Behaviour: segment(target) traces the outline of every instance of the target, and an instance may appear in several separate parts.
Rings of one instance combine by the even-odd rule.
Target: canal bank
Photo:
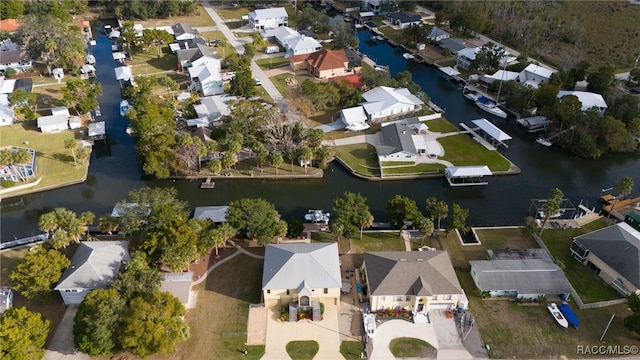
[[[602,189],[612,187],[624,176],[630,176],[640,183],[640,155],[636,153],[611,155],[600,159],[581,159],[570,156],[553,147],[547,148],[535,143],[535,135],[527,134],[518,127],[513,119],[487,118],[494,124],[514,138],[503,154],[521,169],[521,175],[492,177],[488,186],[469,188],[449,188],[443,178],[376,182],[355,178],[336,163],[329,164],[322,179],[292,179],[285,181],[275,181],[268,179],[216,179],[215,190],[201,190],[198,182],[157,180],[144,176],[136,159],[134,139],[125,133],[129,121],[119,115],[120,89],[113,71],[114,65],[109,40],[96,28],[97,44],[92,50],[97,60],[97,78],[103,85],[103,95],[99,100],[110,141],[108,151],[93,151],[87,181],[60,189],[8,199],[0,204],[0,237],[7,240],[39,234],[37,222],[40,215],[57,207],[64,207],[78,212],[91,211],[98,216],[110,213],[115,203],[125,198],[129,191],[145,186],[176,187],[180,199],[188,202],[191,207],[217,205],[224,205],[241,198],[262,198],[274,204],[285,220],[302,218],[309,208],[330,210],[333,206],[333,200],[346,192],[362,193],[377,221],[385,221],[385,204],[397,194],[414,199],[422,209],[425,199],[432,196],[470,210],[467,224],[477,226],[518,225],[524,222],[532,198],[545,198],[554,187],[560,188],[571,201],[591,207],[596,206]],[[445,110],[447,118],[454,126],[463,121],[472,127],[471,120],[488,116],[463,97],[458,86],[441,77],[438,70],[402,57],[402,50],[383,43],[369,41],[370,33],[358,33],[361,51],[377,62],[389,66],[392,75],[405,70],[412,72],[412,79],[421,86],[434,103]]]

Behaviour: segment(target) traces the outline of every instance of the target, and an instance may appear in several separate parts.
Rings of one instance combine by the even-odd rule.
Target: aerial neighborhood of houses
[[[120,175],[117,161],[95,174],[89,164],[127,149],[140,189],[131,189],[126,199],[113,199],[105,216],[77,210],[72,196],[53,204],[22,197],[15,205],[42,233],[0,242],[3,265],[0,283],[0,344],[15,342],[15,350],[0,348],[0,357],[14,358],[27,347],[38,356],[53,360],[67,356],[166,356],[179,358],[326,359],[465,359],[637,354],[637,335],[640,331],[640,197],[635,197],[631,175],[598,194],[601,210],[582,202],[576,207],[556,188],[547,199],[530,200],[534,211],[521,226],[479,227],[465,225],[470,211],[430,196],[419,204],[399,192],[384,208],[370,211],[362,195],[347,191],[334,200],[332,212],[308,208],[307,199],[285,181],[274,191],[306,214],[288,220],[251,188],[252,198],[234,199],[237,189],[255,181],[320,179],[329,172],[326,165],[334,159],[353,176],[386,185],[388,180],[442,179],[446,199],[483,198],[493,176],[521,174],[521,169],[507,156],[526,139],[540,152],[557,145],[585,158],[637,150],[640,139],[640,117],[626,119],[627,114],[640,115],[640,101],[626,88],[640,89],[640,72],[630,71],[620,97],[611,96],[594,79],[542,63],[458,24],[459,18],[445,20],[420,2],[378,0],[348,1],[293,1],[272,3],[181,0],[164,16],[136,12],[161,1],[100,4],[111,18],[69,8],[61,16],[21,14],[0,21],[0,177],[0,199],[79,184],[82,206],[102,207],[112,184],[98,190],[95,182]],[[453,93],[469,118],[456,122],[426,93],[424,66],[430,66],[428,77]],[[24,317],[35,303],[45,309],[33,318],[47,331],[23,340],[10,317]],[[392,46],[395,64],[383,64],[366,50]],[[599,346],[605,337],[618,351],[581,353],[580,346]],[[168,183],[156,188],[147,187],[149,176]],[[184,198],[198,198],[198,206],[190,209]],[[534,348],[547,343],[556,347],[550,350]],[[55,291],[55,300],[39,301]],[[508,196],[521,196],[505,186]],[[376,218],[386,210],[387,220]]]

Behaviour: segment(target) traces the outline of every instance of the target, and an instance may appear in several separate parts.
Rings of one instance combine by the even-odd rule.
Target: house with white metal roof
[[[262,297],[266,307],[270,307],[278,305],[288,305],[295,302],[294,307],[319,306],[319,302],[338,306],[340,302],[340,292],[342,285],[337,243],[299,243],[297,244],[270,244],[265,246],[265,253],[262,284]]]
[[[72,258],[70,267],[64,272],[58,284],[55,288],[62,296],[65,305],[79,304],[91,290],[105,288],[107,288],[118,275],[121,267],[130,261],[130,256],[128,250],[128,241],[89,241],[87,242],[81,242]]]
[[[450,37],[450,34],[446,31],[434,25],[431,29],[430,33],[427,37],[429,40],[437,42]]]
[[[359,104],[363,106],[368,116],[371,121],[380,120],[389,117],[411,113],[415,111],[420,110],[424,102],[411,93],[407,88],[394,88],[383,86],[379,86],[368,91],[361,95],[366,102]]]
[[[415,314],[425,314],[431,310],[455,309],[459,307],[466,308],[466,297],[458,280],[447,251],[438,250],[436,251],[416,251],[412,252],[398,251],[368,252],[364,253],[364,261],[361,268],[365,287],[369,297],[370,311],[394,309],[405,309]]]
[[[192,105],[198,117],[208,119],[209,123],[218,121],[223,116],[231,114],[227,104],[231,100],[235,99],[235,97],[226,96],[222,95],[218,95],[214,96],[210,96],[206,97],[200,99],[200,104]]]
[[[282,6],[277,8],[257,9],[253,11],[248,14],[249,20],[249,25],[252,30],[257,31],[268,29],[272,29],[277,28],[283,26],[288,26],[288,15],[286,11]]]
[[[558,100],[568,95],[576,96],[582,105],[581,107],[582,111],[586,111],[595,108],[602,114],[603,114],[608,107],[602,95],[596,93],[581,91],[559,91],[557,96]]]
[[[221,94],[224,92],[223,85],[223,81],[218,67],[214,64],[210,62],[205,62],[203,65],[188,67],[189,77],[191,82],[188,88],[191,91],[196,91],[201,92],[203,96],[207,96]]]
[[[358,131],[365,130],[369,128],[368,119],[363,107],[362,106],[352,107],[353,108],[342,109],[339,114],[339,118],[342,123],[344,123],[347,129],[353,131]]]
[[[473,47],[469,48],[465,48],[460,50],[455,54],[457,55],[456,66],[466,70],[470,70],[469,69],[472,63],[476,59],[476,54],[480,51],[480,47]]]
[[[286,43],[285,49],[287,53],[287,56],[291,56],[305,54],[310,54],[318,51],[322,49],[322,45],[315,39],[311,37],[303,35],[290,39]]]
[[[526,68],[519,73],[518,80],[522,84],[530,86],[534,88],[538,88],[542,84],[549,83],[551,75],[557,71],[534,64],[529,64]]]

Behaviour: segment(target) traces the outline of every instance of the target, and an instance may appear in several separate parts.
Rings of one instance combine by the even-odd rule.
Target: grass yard
[[[374,146],[367,144],[356,144],[354,145],[350,145],[335,147],[333,147],[337,158],[338,157],[355,171],[366,176],[380,176],[380,171],[378,163],[377,153]]]
[[[262,69],[267,70],[273,69],[289,65],[289,59],[288,59],[284,57],[271,57],[267,59],[260,59],[256,60],[256,62]]]
[[[364,344],[359,341],[343,341],[340,347],[340,351],[346,360],[357,360],[361,359],[361,356],[364,351]]]
[[[319,350],[319,346],[318,342],[314,341],[293,341],[286,344],[286,349],[288,354],[292,359],[301,360],[312,360]]]
[[[207,40],[222,40],[224,45],[224,46],[219,45],[216,47],[218,54],[224,58],[229,55],[235,53],[235,49],[230,45],[228,41],[224,35],[221,31],[209,31],[201,33],[202,37]]]
[[[162,56],[158,57],[154,49],[150,52],[139,52],[135,54],[132,63],[132,71],[134,75],[148,75],[172,71],[176,69],[178,61],[176,55],[171,52],[168,47],[162,48]]]
[[[45,86],[34,87],[32,92],[36,94],[36,103],[37,109],[47,109],[52,107],[61,106],[65,106],[63,98],[62,90],[66,87],[65,83],[55,83]],[[50,113],[45,114],[49,115]]]
[[[391,40],[394,42],[399,43],[401,40],[402,34],[402,30],[396,30],[388,26],[383,26],[385,27],[379,27],[378,30]]]
[[[38,312],[51,322],[51,329],[47,341],[50,341],[64,315],[65,307],[61,297],[57,292],[52,293],[49,297],[37,301],[26,299],[17,292],[14,292],[13,306],[17,308],[26,307],[29,311]],[[26,246],[17,248],[5,250],[0,253],[0,284],[3,286],[11,286],[9,275],[15,268],[17,261],[25,256],[30,247]]]
[[[542,240],[548,248],[553,257],[563,262],[565,266],[564,271],[569,281],[578,293],[582,301],[585,303],[617,299],[622,297],[613,289],[586,267],[572,257],[569,250],[574,237],[599,229],[606,226],[606,220],[602,219],[591,223],[579,229],[546,229],[543,233]]]
[[[144,28],[150,28],[164,26],[171,26],[177,23],[184,23],[189,25],[193,27],[199,27],[216,26],[215,22],[211,18],[206,11],[202,6],[198,6],[198,7],[194,14],[186,16],[174,16],[164,19],[152,19],[142,20],[136,19],[135,22],[142,24]]]
[[[80,139],[76,131],[69,130],[58,133],[50,134],[41,133],[36,126],[36,121],[28,122],[19,123],[9,126],[4,126],[0,132],[0,143],[3,146],[18,146],[27,147],[36,150],[36,161],[37,167],[36,174],[36,178],[42,178],[42,181],[37,185],[28,189],[13,192],[10,194],[25,194],[36,190],[58,185],[65,184],[81,180],[86,173],[89,164],[88,160],[85,164],[78,163],[77,169],[74,164],[73,158],[69,150],[64,149],[64,143],[65,139],[73,138]],[[28,145],[24,144],[28,141]]]
[[[190,327],[190,338],[179,344],[175,353],[170,356],[171,359],[260,359],[264,353],[264,346],[249,346],[247,357],[242,354],[246,338],[249,304],[259,303],[263,261],[243,255],[239,255],[214,270],[204,282],[194,287],[193,291],[198,291],[197,307],[189,311],[186,316],[186,320]]]
[[[225,22],[225,24],[229,29],[234,30],[238,29],[248,24],[248,20],[242,20],[240,21],[235,21]]]
[[[398,175],[423,175],[432,173],[435,174],[441,174],[444,172],[445,166],[441,164],[430,164],[425,163],[410,166],[384,167],[382,170],[383,176]]]
[[[399,235],[399,231],[395,231],[391,232],[364,232],[362,240],[360,240],[359,234],[351,239],[341,236],[338,243],[339,247],[339,253],[342,254],[346,253],[351,249],[352,249],[351,253],[361,254],[368,251],[405,251],[404,241],[402,239]],[[335,242],[335,238],[333,234],[324,232],[312,232],[312,241],[317,242]]]
[[[303,75],[296,75],[286,73],[282,74],[270,77],[274,85],[283,95],[286,94],[289,87],[286,82],[286,78],[293,78],[297,81],[297,85],[301,84],[306,80],[310,79],[311,80],[315,80],[313,77],[307,74]]]
[[[617,314],[605,337],[606,345],[632,345],[638,343],[638,337],[630,333],[623,325],[623,319],[631,313],[624,304],[604,308],[580,310],[572,302],[571,306],[581,323],[579,329],[562,330],[550,316],[545,306],[518,306],[516,302],[504,301],[482,300],[474,292],[475,286],[469,272],[457,272],[458,277],[470,301],[469,305],[483,340],[491,348],[488,352],[490,358],[573,358],[580,357],[576,350],[577,345],[590,346],[603,345],[598,341],[612,314]]]
[[[395,357],[402,358],[435,358],[437,355],[437,350],[428,343],[422,340],[414,338],[400,337],[402,338],[396,338],[391,341],[389,345],[391,352]]]
[[[456,127],[444,118],[435,119],[424,122],[428,127],[431,132],[447,133],[459,131]]]
[[[221,18],[226,21],[231,20],[236,20],[241,19],[243,15],[244,16],[249,14],[249,12],[253,10],[247,7],[239,7],[235,8],[217,9],[216,11]]]
[[[472,139],[466,134],[461,134],[437,139],[444,149],[446,154],[441,159],[449,161],[458,166],[487,165],[493,171],[507,171],[510,167],[510,163],[497,151],[492,151],[487,149]]]

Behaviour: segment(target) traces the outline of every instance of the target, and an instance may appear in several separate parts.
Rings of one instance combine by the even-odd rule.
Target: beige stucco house
[[[363,273],[364,285],[369,297],[371,311],[403,308],[415,314],[425,314],[430,310],[443,310],[467,307],[467,299],[457,278],[447,251],[404,252],[398,251],[386,251],[384,252],[368,252],[364,254],[364,261],[361,269]]]
[[[265,251],[262,287],[262,295],[264,304],[268,307],[288,305],[292,308],[301,307],[308,307],[319,308],[321,302],[325,304],[338,306],[340,302],[341,278],[337,243],[303,243],[301,244],[285,244],[267,245]]]

